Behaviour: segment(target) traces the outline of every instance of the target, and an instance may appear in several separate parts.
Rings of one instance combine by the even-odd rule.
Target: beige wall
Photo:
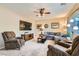
[[[58,18],[45,20],[36,20],[36,24],[42,24],[43,27],[45,25],[43,24],[48,24],[49,27],[46,29],[44,27],[44,32],[48,32],[46,31],[51,32],[59,32],[66,33],[67,31],[66,24],[67,26],[67,18],[63,18],[65,17],[61,18]],[[57,29],[51,29],[51,23],[54,23],[57,22],[59,23],[59,28]]]
[[[0,7],[0,48],[3,48],[4,47],[4,43],[1,33],[5,31],[14,31],[16,34],[18,30],[18,18],[17,20],[18,16],[18,15],[14,13],[9,10],[2,7]]]
[[[13,31],[18,35],[25,32],[33,32],[34,30],[34,29],[30,31],[20,31],[19,28],[19,20],[24,20],[30,22],[32,22],[34,25],[34,21],[30,20],[32,19],[26,19],[28,18],[21,17],[17,14],[14,12],[13,12],[6,8],[2,7],[0,7],[0,33],[6,31]],[[35,27],[33,26],[32,26],[33,28]]]
[[[12,30],[16,32],[17,32],[18,27],[17,23],[18,25],[18,21],[19,15],[18,15],[15,13],[14,13],[7,9],[2,7],[0,7],[0,32],[6,31],[10,31],[8,30],[12,31]]]
[[[1,6],[0,7],[0,48],[3,48],[4,47],[4,43],[1,33],[5,31],[14,31],[16,34],[16,36],[21,36],[19,35],[25,32],[34,32],[34,29],[30,31],[19,31],[19,20],[24,20],[29,22],[33,22],[33,24],[35,24],[34,21],[32,21],[29,19],[22,17],[21,17],[17,14],[16,13],[11,11],[8,9]],[[35,25],[31,26],[34,28]]]

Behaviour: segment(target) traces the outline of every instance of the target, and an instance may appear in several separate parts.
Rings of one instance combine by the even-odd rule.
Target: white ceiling
[[[64,17],[70,10],[74,5],[75,4],[70,3],[66,3],[66,5],[62,5],[59,3],[5,3],[7,4],[3,3],[5,4],[0,4],[0,6],[4,6],[4,7],[8,8],[14,12],[15,12],[20,15],[25,17],[38,18],[36,15],[37,14],[33,12],[37,9],[44,8],[48,9],[46,10],[51,12],[51,14],[49,15],[45,15],[44,18],[48,18],[59,17]]]

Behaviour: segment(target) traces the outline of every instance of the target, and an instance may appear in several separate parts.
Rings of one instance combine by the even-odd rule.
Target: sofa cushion
[[[4,32],[8,39],[8,40],[14,38],[15,36],[14,32]]]
[[[17,35],[13,32],[11,32],[12,37],[17,37],[14,35]]]
[[[44,32],[45,35],[54,35],[54,33],[52,32]]]
[[[69,56],[69,54],[63,50],[62,51],[60,46],[56,46],[52,45],[54,46],[48,45],[48,49],[50,50],[47,51],[47,55],[50,56]],[[66,49],[65,48],[65,50],[66,50]]]
[[[47,38],[45,39],[50,40],[54,40],[55,39],[54,36],[49,35],[45,37]]]

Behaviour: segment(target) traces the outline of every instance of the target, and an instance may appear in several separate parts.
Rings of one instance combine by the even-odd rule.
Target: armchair
[[[3,32],[2,34],[4,41],[5,45],[5,49],[14,49],[19,48],[20,50],[20,48],[24,43],[25,41],[21,38],[17,37],[19,38],[16,38],[15,33],[11,31],[5,31],[7,32]]]

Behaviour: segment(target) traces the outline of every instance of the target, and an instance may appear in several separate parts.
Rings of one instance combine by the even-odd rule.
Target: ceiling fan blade
[[[34,13],[38,13],[40,12],[34,11]]]
[[[66,3],[60,3],[60,5],[66,5]]]
[[[52,14],[49,12],[45,12],[45,14]]]

